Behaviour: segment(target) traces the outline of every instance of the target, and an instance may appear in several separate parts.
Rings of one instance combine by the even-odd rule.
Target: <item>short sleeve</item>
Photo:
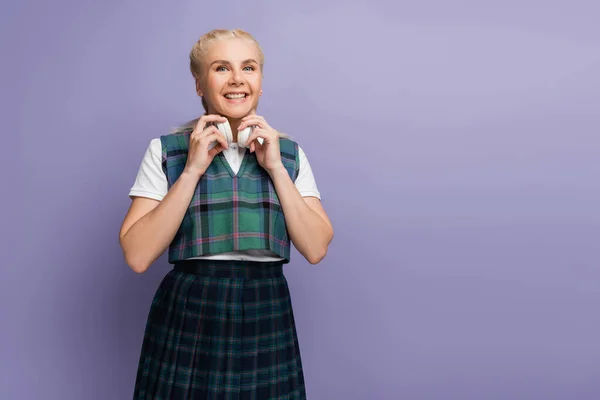
[[[313,174],[312,169],[304,151],[299,146],[299,171],[298,176],[295,181],[295,184],[298,190],[303,197],[316,197],[321,199],[321,195],[319,191]]]
[[[158,138],[151,141],[145,153],[138,171],[134,184],[129,193],[129,197],[145,197],[161,201],[168,192],[168,185],[166,177],[162,168],[162,148],[160,140]]]

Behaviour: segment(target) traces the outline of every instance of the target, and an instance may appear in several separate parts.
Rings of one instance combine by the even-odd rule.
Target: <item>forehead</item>
[[[215,41],[210,47],[206,56],[206,60],[210,63],[215,60],[221,59],[233,62],[251,59],[257,60],[258,54],[255,44],[249,40],[237,38],[229,39]]]

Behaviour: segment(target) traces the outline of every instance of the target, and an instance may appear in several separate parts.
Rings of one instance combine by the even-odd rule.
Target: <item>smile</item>
[[[247,94],[243,93],[229,93],[224,96],[228,99],[236,100],[239,99],[243,99],[247,97]]]

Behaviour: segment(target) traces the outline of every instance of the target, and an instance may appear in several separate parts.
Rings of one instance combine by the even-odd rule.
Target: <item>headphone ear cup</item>
[[[233,142],[233,137],[232,133],[231,128],[228,121],[226,121],[222,123],[217,123],[216,125],[219,130],[224,136],[226,140],[229,145]]]
[[[248,147],[247,144],[248,139],[252,132],[253,128],[252,127],[248,127],[238,132],[238,146],[242,148],[244,148]]]

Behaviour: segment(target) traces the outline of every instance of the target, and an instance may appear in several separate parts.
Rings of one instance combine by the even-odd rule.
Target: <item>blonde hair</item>
[[[195,80],[200,80],[204,71],[205,58],[210,48],[213,43],[220,40],[237,39],[242,39],[250,41],[256,46],[258,57],[257,61],[259,64],[261,73],[263,72],[264,64],[264,54],[261,47],[256,39],[249,33],[241,29],[214,29],[202,35],[194,45],[189,53],[190,67],[190,71]],[[171,133],[175,133],[193,130],[196,125],[199,118],[186,122],[186,123],[171,130]],[[208,109],[205,99],[202,97],[202,104],[205,111]],[[288,137],[286,134],[280,133],[281,137]]]

